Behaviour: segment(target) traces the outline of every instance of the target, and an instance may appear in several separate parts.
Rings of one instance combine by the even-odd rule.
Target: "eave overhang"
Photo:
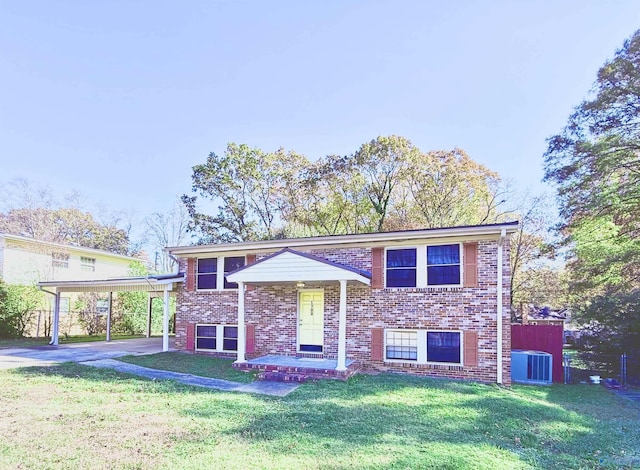
[[[518,228],[518,222],[506,222],[508,223],[441,228],[360,234],[323,236],[313,237],[228,243],[188,246],[166,247],[165,251],[176,257],[196,257],[200,255],[231,252],[246,253],[272,252],[287,248],[297,248],[301,249],[329,247],[364,247],[385,246],[391,244],[404,244],[421,240],[432,240],[456,238],[461,239],[499,239],[503,230],[509,235],[516,232]]]

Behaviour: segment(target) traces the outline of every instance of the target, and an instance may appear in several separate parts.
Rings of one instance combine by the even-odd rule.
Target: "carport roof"
[[[160,292],[166,290],[172,290],[174,283],[184,282],[185,278],[183,273],[174,273],[172,274],[154,275],[134,277],[116,278],[97,280],[78,280],[56,281],[42,281],[37,284],[39,288],[45,290],[54,290],[58,292],[132,292],[136,291],[147,292]]]

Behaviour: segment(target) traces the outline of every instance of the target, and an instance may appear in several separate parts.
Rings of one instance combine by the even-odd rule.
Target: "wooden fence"
[[[516,349],[541,351],[549,353],[553,355],[552,379],[554,383],[563,383],[563,326],[559,325],[527,325],[513,324],[511,327],[511,346],[512,350]]]

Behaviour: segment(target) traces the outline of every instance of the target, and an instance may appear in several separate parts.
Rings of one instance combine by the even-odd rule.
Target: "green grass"
[[[152,381],[114,372],[73,364],[0,371],[0,393],[4,410],[0,422],[0,468],[101,468],[158,469],[243,468],[373,469],[380,468],[499,469],[640,468],[640,408],[601,387],[583,385],[540,387],[514,386],[510,389],[487,385],[406,377],[397,375],[357,376],[347,382],[325,381],[306,384],[284,398],[212,391],[165,381]]]
[[[255,378],[255,373],[236,370],[232,367],[233,359],[225,359],[208,356],[188,354],[180,352],[165,352],[151,355],[125,356],[117,359],[121,361],[145,367],[176,372],[187,373],[200,376],[216,378],[245,383],[252,382]]]
[[[65,336],[67,337],[59,336],[59,344],[65,344],[87,342],[93,342],[106,341],[106,335],[102,334],[103,335],[87,335]],[[115,335],[111,334],[111,340],[116,340],[133,339],[146,337],[142,335]]]
[[[26,338],[14,338],[8,339],[4,338],[0,338],[0,349],[7,348],[19,348],[35,346],[43,346],[48,344],[51,338],[34,338],[28,337]]]
[[[25,337],[23,338],[0,339],[0,348],[16,348],[38,346],[46,345],[50,342],[50,337],[39,338]],[[67,344],[85,342],[93,342],[106,341],[106,335],[79,335],[75,336],[59,336],[59,344]],[[111,340],[116,340],[140,338],[145,337],[140,335],[111,335]]]

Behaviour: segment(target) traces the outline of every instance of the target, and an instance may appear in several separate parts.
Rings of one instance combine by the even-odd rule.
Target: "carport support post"
[[[150,338],[151,334],[152,312],[153,301],[153,297],[151,292],[149,292],[148,303],[147,319],[146,338]]]
[[[113,293],[109,292],[108,296],[107,305],[107,309],[106,330],[106,341],[109,342],[111,341],[111,323],[112,303]]]
[[[163,352],[167,352],[169,349],[169,290],[165,286],[164,295],[164,300],[163,323]]]
[[[59,324],[60,302],[60,292],[56,291],[54,301],[53,324],[51,330],[51,340],[50,345],[59,345]]]
[[[347,289],[347,280],[340,280],[339,320],[338,331],[338,353],[336,370],[341,371],[346,371],[346,329]]]
[[[238,334],[237,351],[237,359],[234,363],[245,363],[246,361],[245,355],[246,351],[246,343],[245,320],[245,309],[244,286],[244,282],[238,282],[238,321],[237,330]]]

